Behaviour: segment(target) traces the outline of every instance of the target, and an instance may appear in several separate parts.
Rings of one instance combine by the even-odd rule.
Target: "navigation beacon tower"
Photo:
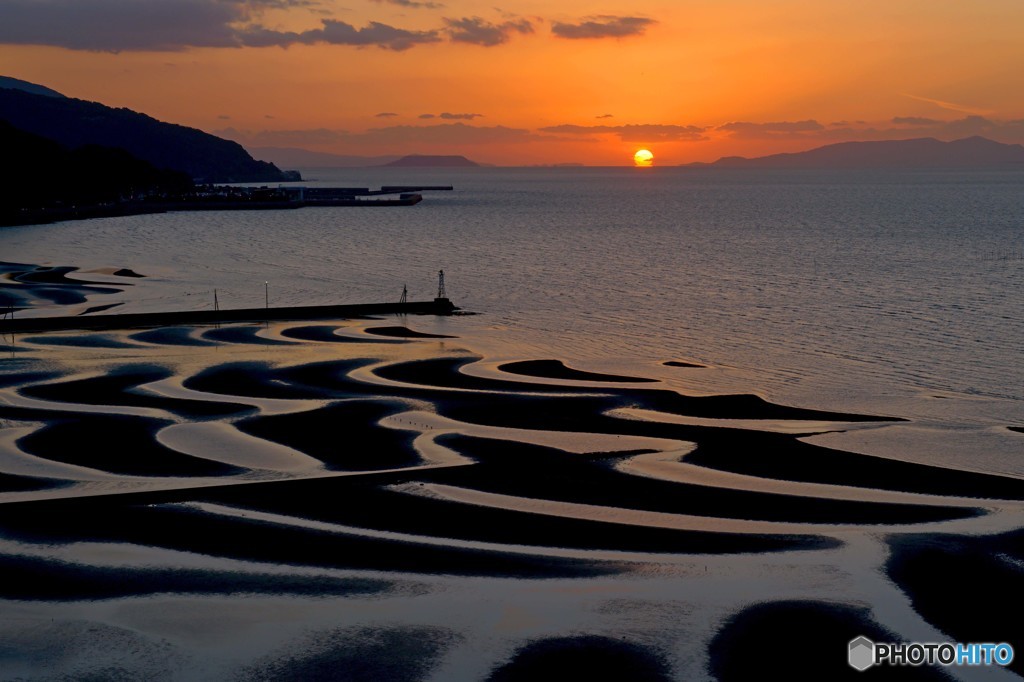
[[[452,305],[446,295],[444,271],[441,269],[438,274],[438,291],[437,296],[435,299],[435,304]]]

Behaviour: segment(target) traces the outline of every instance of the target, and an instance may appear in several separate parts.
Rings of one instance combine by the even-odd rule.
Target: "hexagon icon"
[[[863,636],[860,636],[849,642],[848,657],[849,665],[859,671],[863,671],[870,667],[874,664],[874,643],[870,640]]]

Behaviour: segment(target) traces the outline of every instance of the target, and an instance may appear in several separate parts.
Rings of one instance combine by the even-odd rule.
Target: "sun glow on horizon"
[[[634,162],[637,167],[649,167],[653,165],[654,157],[651,151],[644,149],[640,149],[635,153],[633,158]]]
[[[856,3],[736,0],[690,3],[638,1],[627,6],[574,0],[554,5],[516,0],[497,9],[465,0],[348,2],[337,0],[201,0],[156,3],[71,0],[0,2],[0,62],[9,65],[3,74],[51,88],[64,95],[134,111],[230,139],[288,166],[295,156],[271,149],[289,148],[343,156],[463,155],[474,161],[502,166],[573,164],[629,167],[630,152],[658,146],[657,159],[640,167],[795,153],[832,143],[933,137],[946,141],[976,134],[1008,144],[1024,143],[1024,74],[1006,66],[1023,61],[1024,1],[997,0],[981,3],[884,3],[869,13]],[[115,4],[129,9],[106,16],[101,8]],[[168,7],[187,4],[195,11],[174,13]]]

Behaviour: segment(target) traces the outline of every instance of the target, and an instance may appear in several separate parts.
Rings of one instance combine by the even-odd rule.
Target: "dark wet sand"
[[[374,335],[408,339],[435,339],[458,338],[454,336],[426,333],[399,326],[389,326],[387,327],[376,327],[363,329],[366,333]]]
[[[137,390],[138,386],[171,377],[173,373],[164,366],[150,364],[122,365],[105,375],[91,378],[52,383],[19,389],[19,393],[28,397],[60,403],[78,403],[94,405],[128,406],[161,409],[178,415],[197,419],[226,416],[254,410],[251,406],[221,402],[172,398]]]
[[[315,399],[347,397],[345,391],[330,391],[320,387],[287,380],[288,375],[300,370],[287,370],[275,369],[267,362],[238,362],[213,366],[187,379],[184,384],[188,389],[225,395],[234,395],[287,400],[298,399]],[[343,373],[372,362],[368,360],[353,359],[330,363],[333,371]],[[315,373],[318,377],[322,371],[318,369]]]
[[[444,589],[462,589],[462,578],[574,579],[570,589],[590,589],[589,577],[608,583],[676,572],[692,554],[731,555],[729,570],[755,567],[761,553],[837,549],[841,542],[825,533],[739,533],[634,525],[617,522],[616,509],[687,515],[714,520],[856,525],[898,525],[974,518],[981,510],[952,502],[947,506],[871,502],[718,488],[628,475],[614,465],[637,452],[578,454],[526,443],[453,434],[438,441],[471,460],[468,464],[407,471],[397,469],[423,463],[411,444],[418,432],[383,428],[380,420],[412,408],[475,425],[560,432],[653,437],[696,443],[687,463],[756,477],[969,497],[1024,499],[1024,481],[858,455],[804,443],[799,435],[725,426],[647,422],[609,416],[611,410],[632,407],[715,420],[896,421],[888,417],[839,413],[773,404],[753,395],[688,397],[666,390],[615,385],[644,379],[577,371],[551,359],[506,363],[500,371],[562,381],[605,382],[597,388],[475,377],[461,371],[480,357],[422,357],[439,344],[410,343],[402,327],[376,327],[380,340],[337,337],[338,326],[300,324],[280,331],[295,343],[256,337],[261,326],[177,327],[136,332],[137,347],[159,359],[160,348],[205,358],[183,382],[187,388],[227,396],[318,401],[290,413],[265,415],[244,404],[160,397],[139,387],[172,376],[172,365],[105,358],[113,369],[93,379],[59,379],[58,362],[8,360],[0,384],[47,405],[32,409],[0,404],[0,419],[42,424],[16,442],[28,454],[118,474],[158,477],[234,476],[247,470],[170,450],[155,440],[171,419],[69,412],[66,403],[155,408],[187,421],[217,420],[250,435],[294,448],[351,477],[317,471],[317,478],[250,481],[222,478],[219,485],[144,492],[127,480],[89,489],[90,497],[0,503],[0,533],[6,541],[29,543],[40,556],[0,553],[0,598],[47,604],[177,594],[216,596],[242,595],[390,599],[391,580],[272,573],[280,567],[406,573],[445,583]],[[1020,613],[1024,531],[995,536],[893,535],[886,572],[923,617],[951,636],[967,641],[1010,641],[1022,652],[1024,644],[994,625]],[[883,642],[891,639],[867,609],[826,601],[774,602],[739,609],[711,642],[709,671],[720,680],[757,679],[784,637],[801,641],[801,657],[777,671],[787,679],[851,679],[909,673],[932,680],[936,672],[923,669],[876,669],[860,675],[846,665],[846,643],[860,633]],[[442,628],[407,626],[385,620],[378,627],[330,628],[294,637],[238,665],[237,679],[414,678],[429,674],[461,636]],[[583,627],[553,635],[501,635],[508,643],[490,667],[491,679],[682,679],[664,652],[625,628],[616,636]],[[45,552],[81,542],[122,543],[143,554],[149,547],[254,563],[244,571],[160,565],[97,566],[64,561]],[[476,505],[418,494],[430,483],[525,499],[591,505],[603,512],[598,518],[574,518]],[[411,358],[374,369],[376,376],[404,384],[395,387],[351,376],[372,362],[372,346],[314,346],[322,341],[399,344],[386,357]],[[0,473],[0,492],[39,490],[67,483]],[[104,335],[33,336],[52,345],[103,342]],[[233,351],[260,352],[261,361],[233,361]],[[226,343],[276,348],[205,348]],[[59,283],[66,272],[36,274]],[[305,527],[301,524],[332,524],[356,529]],[[622,552],[648,554],[633,564]],[[592,550],[578,559],[553,555]],[[795,572],[819,570],[795,561]],[[228,515],[194,505],[227,507]],[[835,553],[821,552],[823,567]],[[278,514],[280,522],[253,517]]]
[[[664,366],[680,368],[699,368],[703,369],[707,366],[698,364],[680,361],[666,361],[662,363]]]
[[[318,633],[290,643],[282,650],[269,652],[262,660],[242,670],[235,679],[239,681],[275,682],[282,680],[353,682],[378,682],[423,680],[438,661],[447,648],[460,639],[457,634],[440,628],[412,627],[377,627],[361,629],[355,628],[336,629]]]
[[[133,334],[129,337],[133,340],[157,345],[172,346],[211,347],[218,345],[218,343],[190,335],[194,328],[188,327],[163,327]]]
[[[1024,499],[1024,481],[1012,478],[905,462],[867,455],[849,453],[770,434],[763,434],[758,450],[739,450],[726,440],[701,445],[697,450],[686,457],[686,462],[739,473],[776,479],[835,484],[942,495],[951,495],[987,499]]]
[[[397,474],[381,475],[376,486],[365,478],[321,478],[267,485],[225,486],[195,493],[198,499],[293,516],[365,528],[494,543],[636,552],[727,553],[836,546],[834,541],[814,536],[733,534],[707,531],[685,531],[570,518],[485,507],[386,490],[383,484],[435,479],[419,472],[414,476]]]
[[[601,636],[586,635],[536,640],[519,649],[508,662],[495,669],[488,678],[488,682],[531,682],[541,680],[627,680],[631,682],[668,682],[673,679],[670,668],[660,653],[630,642]]]
[[[402,341],[391,339],[367,339],[351,336],[338,335],[334,332],[342,327],[327,325],[314,325],[310,326],[288,328],[280,333],[283,337],[307,341],[338,343],[401,343]]]
[[[404,383],[435,388],[453,388],[466,390],[504,392],[510,391],[537,392],[566,392],[566,386],[527,383],[478,377],[461,372],[459,368],[478,361],[478,357],[471,358],[440,358],[389,365],[375,370],[375,374],[383,378]]]
[[[281,443],[322,461],[328,469],[350,471],[384,469],[415,465],[423,463],[412,446],[415,433],[384,428],[376,425],[382,418],[408,410],[408,404],[396,401],[347,401],[332,404],[323,408],[299,413],[245,419],[235,424],[241,431],[273,442]]]
[[[78,315],[87,315],[98,312],[111,309],[123,305],[123,302],[114,303],[94,306],[89,307]]]
[[[24,451],[42,458],[122,474],[144,476],[223,476],[242,473],[241,469],[210,460],[180,453],[163,446],[155,440],[155,433],[160,429],[170,425],[170,421],[138,416],[83,414],[51,421],[39,429],[19,439],[17,443]]]
[[[11,263],[0,263],[0,272],[6,274],[4,278],[18,282],[20,286],[0,286],[0,302],[5,307],[11,303],[29,303],[35,300],[44,300],[57,305],[71,305],[85,303],[89,295],[115,294],[123,291],[119,286],[133,286],[128,282],[115,286],[105,282],[94,282],[83,279],[68,279],[67,274],[78,271],[77,267],[61,266],[56,267]]]
[[[619,383],[658,382],[654,379],[597,373],[573,369],[566,366],[559,360],[533,360],[508,363],[499,366],[498,370],[514,374],[544,378],[584,381]]]
[[[335,361],[305,365],[277,370],[262,364],[227,365],[211,369],[185,383],[191,388],[231,394],[286,398],[336,398],[380,394],[383,389],[394,396],[431,400],[440,414],[457,420],[500,427],[645,436],[696,442],[699,448],[685,458],[687,462],[716,469],[776,479],[993,499],[1024,499],[1024,482],[1015,479],[922,465],[839,451],[799,441],[799,435],[739,429],[622,420],[603,414],[611,409],[638,405],[652,409],[680,406],[670,391],[642,391],[626,389],[600,389],[602,395],[591,394],[591,390],[500,381],[463,374],[458,368],[475,360],[463,358],[444,358],[386,366],[374,371],[378,376],[414,385],[419,388],[382,387],[353,380],[347,373],[370,360]],[[711,396],[687,404],[700,406],[694,411],[726,418],[732,408],[748,413],[765,409],[797,419],[809,418],[808,411],[771,405],[753,396]],[[425,387],[439,385],[490,393],[483,399],[480,394],[438,393]],[[514,395],[508,391],[520,391],[572,393],[566,396]]]
[[[44,490],[49,489],[63,487],[68,484],[64,481],[42,478],[3,473],[0,473],[0,492],[18,492]]]
[[[999,535],[975,537],[938,534],[890,536],[891,555],[885,567],[888,575],[910,598],[915,611],[956,642],[1009,642],[1017,653],[1008,667],[1019,675],[1024,675],[1024,632],[1020,620],[1024,604],[1024,529]]]
[[[368,594],[389,590],[390,583],[383,581],[335,578],[324,576],[281,575],[193,569],[104,567],[24,556],[0,554],[0,598],[22,600],[89,600],[133,597],[163,593],[196,594],[287,594],[308,596]]]
[[[684,396],[668,390],[602,387],[576,389],[577,393],[588,394],[600,393],[621,397],[620,406],[637,406],[685,416],[727,419],[814,420],[841,421],[902,421],[894,418],[844,413],[839,413],[791,407],[770,403],[755,395],[732,395],[697,397]],[[411,384],[499,392],[517,391],[530,392],[571,392],[573,388],[562,385],[549,385],[509,381],[472,376],[459,371],[462,366],[472,363],[479,358],[441,358],[390,365],[374,371],[380,377]]]
[[[69,336],[39,335],[26,336],[23,341],[30,344],[48,346],[70,346],[88,348],[123,349],[136,349],[141,347],[137,344],[126,343],[108,335],[96,334],[84,334]]]
[[[364,570],[409,572],[429,574],[501,576],[541,578],[607,575],[623,570],[613,563],[422,544],[336,533],[207,514],[190,508],[174,506],[138,506],[139,501],[172,497],[166,494],[129,497],[114,495],[74,500],[0,505],[0,519],[6,536],[27,541],[69,543],[84,541],[128,543],[265,563]],[[259,490],[259,498],[289,496],[289,492],[254,484]],[[177,497],[211,499],[220,496],[178,490]],[[347,489],[344,496],[318,500],[319,504],[334,506],[349,498]],[[383,506],[372,511],[385,519],[391,511]],[[225,486],[222,490],[254,486]],[[316,489],[300,493],[326,493]]]
[[[208,330],[202,333],[203,338],[222,343],[259,345],[264,346],[292,346],[297,344],[292,342],[258,336],[257,333],[262,330],[263,326],[245,325],[247,326],[229,326]]]
[[[682,425],[619,419],[601,414],[609,410],[638,404],[612,396],[578,396],[567,397],[494,394],[485,402],[448,396],[438,403],[438,412],[453,419],[492,426],[574,432],[590,432],[667,438],[699,443],[697,450],[686,456],[685,461],[707,467],[783,480],[817,482],[901,491],[956,495],[992,499],[1024,499],[1024,480],[908,463],[833,450],[799,441],[799,434],[784,434],[740,429]]]
[[[897,422],[903,419],[883,416],[835,412],[788,406],[768,402],[759,396],[750,394],[719,395],[696,397],[682,395],[669,390],[635,389],[626,393],[645,408],[680,415],[717,419],[789,420],[851,422]]]
[[[60,376],[60,372],[44,371],[37,371],[29,368],[39,366],[36,362],[30,360],[26,361],[11,361],[7,360],[4,367],[7,371],[4,373],[0,373],[0,388],[3,388],[46,381]]]
[[[981,512],[960,507],[942,507],[815,498],[719,488],[633,476],[621,473],[611,467],[616,454],[581,455],[534,445],[453,435],[440,439],[445,445],[478,461],[480,465],[429,472],[419,478],[441,483],[534,499],[551,499],[608,507],[725,518],[806,523],[871,524],[914,523],[969,517]]]
[[[755,605],[732,616],[713,639],[709,648],[709,672],[721,682],[740,682],[767,679],[766,670],[772,670],[771,677],[788,680],[846,680],[862,682],[866,680],[950,680],[947,676],[932,667],[894,666],[875,666],[861,672],[849,666],[847,660],[848,642],[862,635],[875,642],[901,641],[899,637],[881,627],[872,617],[869,609],[842,604],[812,601],[780,601]]]
[[[77,278],[75,279],[68,278],[67,274],[78,271],[78,267],[62,266],[51,267],[47,266],[35,266],[16,275],[12,278],[23,283],[59,284],[77,287],[90,284],[104,284],[106,283]]]

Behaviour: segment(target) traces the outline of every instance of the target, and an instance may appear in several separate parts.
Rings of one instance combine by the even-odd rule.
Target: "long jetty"
[[[221,186],[199,189],[194,193],[177,197],[152,198],[143,200],[129,200],[99,205],[49,207],[23,210],[0,215],[0,227],[52,223],[61,221],[180,212],[219,211],[289,210],[310,207],[378,207],[411,206],[422,202],[422,191],[453,191],[452,185],[409,185],[405,186],[383,186],[380,190],[346,187],[235,187]]]
[[[446,298],[439,298],[426,302],[382,303],[253,308],[226,310],[203,310],[164,312],[110,314],[91,316],[84,315],[51,317],[9,318],[0,319],[0,333],[19,333],[76,330],[106,330],[185,325],[211,325],[221,323],[293,320],[314,320],[355,318],[374,315],[399,314],[434,315],[449,315],[458,309]]]

